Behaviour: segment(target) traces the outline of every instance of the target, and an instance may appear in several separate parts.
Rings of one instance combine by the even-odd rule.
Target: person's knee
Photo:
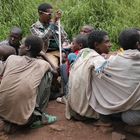
[[[123,112],[121,116],[123,122],[124,122],[129,125],[135,126],[136,125],[140,125],[140,111],[125,111],[127,112]]]

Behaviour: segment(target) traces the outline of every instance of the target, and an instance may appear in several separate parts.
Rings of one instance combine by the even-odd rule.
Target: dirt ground
[[[56,102],[56,101],[52,101],[49,103],[48,110],[47,108],[48,113],[54,115],[58,116],[59,120],[55,123],[51,125],[47,125],[41,128],[29,130],[21,131],[23,132],[20,131],[12,135],[4,135],[0,134],[0,140],[123,140],[123,136],[121,134],[125,135],[126,139],[127,140],[140,140],[140,137],[137,137],[133,135],[127,134],[129,133],[125,133],[120,129],[124,126],[122,124],[120,125],[119,123],[115,126],[117,130],[113,130],[109,127],[102,127],[96,126],[95,127],[94,122],[86,123],[81,122],[72,120],[66,120],[64,112],[65,112],[65,105]],[[119,132],[116,131],[119,130]]]

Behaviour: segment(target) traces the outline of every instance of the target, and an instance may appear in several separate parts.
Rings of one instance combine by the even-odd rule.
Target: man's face
[[[139,52],[140,50],[140,40],[139,38],[138,47]],[[139,37],[140,39],[140,31],[138,29]]]
[[[47,11],[45,12],[41,12],[42,14],[41,13],[41,18],[42,18],[44,22],[49,23],[51,21],[53,12],[53,9],[47,9]]]
[[[104,53],[107,54],[109,53],[111,45],[111,43],[109,39],[108,35],[105,35],[102,42],[97,45],[96,48],[97,52],[100,54]]]
[[[20,41],[22,38],[20,34],[12,33],[10,33],[9,39],[9,43],[10,45],[15,47],[19,47],[20,43]]]
[[[93,30],[85,26],[81,29],[80,34],[87,35],[91,33],[92,31]]]
[[[19,55],[22,56],[27,54],[27,51],[28,47],[26,47],[24,42],[21,42],[21,44],[19,50]]]
[[[80,49],[80,45],[75,41],[75,38],[72,42],[71,47],[71,51],[74,52]]]

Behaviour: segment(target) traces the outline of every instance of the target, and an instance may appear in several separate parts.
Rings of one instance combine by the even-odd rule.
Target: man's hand
[[[63,11],[59,10],[55,12],[57,13],[54,14],[54,18],[53,22],[56,23],[62,16],[62,12]]]
[[[42,51],[39,53],[39,57],[40,56],[44,57],[46,54],[46,53]]]
[[[46,53],[42,51],[39,53],[39,57],[40,56],[51,65],[52,68],[51,71],[53,74],[58,75],[58,70],[57,69],[48,58]]]

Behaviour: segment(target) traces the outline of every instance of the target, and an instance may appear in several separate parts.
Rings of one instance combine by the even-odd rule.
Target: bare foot
[[[100,120],[96,122],[93,124],[93,125],[97,127],[99,127],[103,134],[104,133],[108,133],[113,131],[112,123],[108,122],[103,122]]]
[[[104,133],[111,133],[113,131],[113,127],[112,126],[108,127],[104,126],[100,126],[100,131],[101,129],[102,133],[106,134]]]
[[[112,140],[126,140],[126,136],[120,133],[114,132],[112,132]]]
[[[8,136],[1,132],[0,133],[0,140],[8,140]]]
[[[128,132],[132,134],[140,136],[140,126],[131,126],[127,125],[124,127],[124,131]]]
[[[61,126],[56,124],[52,124],[52,125],[47,126],[53,130],[58,131],[63,131],[65,129]]]
[[[111,127],[112,125],[112,123],[110,122],[103,122],[99,120],[100,121],[98,121],[93,124],[94,126],[98,126]]]

